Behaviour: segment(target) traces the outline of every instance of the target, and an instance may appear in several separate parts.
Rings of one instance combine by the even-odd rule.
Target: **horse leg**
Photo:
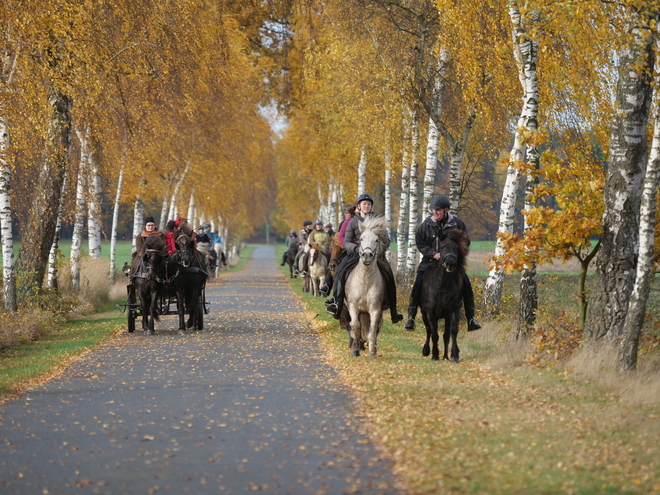
[[[357,358],[360,354],[361,342],[361,333],[360,318],[359,318],[356,310],[349,306],[349,310],[351,317],[350,327],[351,347],[351,355]]]
[[[460,313],[454,312],[451,318],[451,337],[452,341],[451,356],[451,362],[458,363],[460,351],[457,342],[459,314]]]
[[[448,349],[450,337],[451,329],[451,322],[452,316],[445,318],[445,329],[443,335],[444,347],[444,351],[443,360],[449,360]]]
[[[193,331],[197,330],[197,300],[199,295],[196,290],[191,290],[186,295],[186,307],[188,311],[188,319],[186,324],[187,328],[191,328]]]
[[[153,289],[150,293],[150,319],[147,332],[149,335],[153,335],[155,332],[155,321],[158,317],[158,309],[157,304],[158,302],[156,289]]]
[[[437,322],[433,322],[431,318],[427,315],[426,311],[422,310],[422,316],[423,320],[426,330],[426,338],[425,343],[422,350],[422,355],[425,357],[430,355],[430,341],[432,333],[432,329],[435,324],[436,328],[436,335],[437,333]]]
[[[372,358],[377,358],[377,338],[379,331],[380,326],[380,322],[382,319],[382,311],[379,309],[373,311],[369,313],[369,318],[365,319],[365,323],[369,323],[369,331],[367,337],[368,344],[370,356]]]
[[[177,309],[179,317],[179,328],[178,330],[179,334],[185,334],[186,329],[185,322],[185,299],[183,291],[177,287],[176,295],[177,303]]]
[[[140,297],[141,302],[142,322],[143,334],[147,335],[149,332],[150,304],[151,305],[150,297],[149,293],[145,291],[145,293],[141,295],[141,299]]]

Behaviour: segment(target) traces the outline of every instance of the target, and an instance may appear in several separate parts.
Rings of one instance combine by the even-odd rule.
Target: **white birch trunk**
[[[525,158],[525,147],[520,131],[531,125],[536,125],[536,118],[538,107],[538,93],[530,92],[530,88],[536,85],[536,58],[537,46],[525,36],[527,31],[521,24],[520,14],[514,1],[508,5],[513,27],[514,53],[518,66],[519,78],[523,91],[523,105],[515,133],[514,144],[510,153],[506,179],[501,202],[498,233],[512,234],[515,217],[515,206],[517,199],[517,191],[521,176],[518,166]],[[484,288],[484,305],[487,315],[494,315],[499,312],[504,276],[504,271],[500,269],[491,269]],[[506,248],[498,237],[494,257],[503,256],[506,252]],[[533,78],[533,82],[528,79]],[[535,94],[535,99],[531,98]]]
[[[0,233],[2,244],[3,266],[3,304],[6,311],[13,312],[17,310],[15,260],[14,256],[11,201],[11,169],[7,159],[7,152],[11,145],[11,140],[3,97],[6,93],[6,86],[12,82],[17,67],[18,57],[21,46],[19,42],[15,53],[8,50],[4,53],[0,79],[0,89],[3,93],[0,97]],[[8,27],[7,36],[11,38]]]
[[[392,221],[392,213],[391,190],[391,153],[388,148],[385,153],[384,162],[385,160],[384,196],[384,215],[388,223],[388,235],[391,240],[392,237],[391,227]],[[387,262],[391,262],[391,249],[388,248],[386,255]]]
[[[408,235],[408,248],[405,274],[406,272],[406,280],[412,280],[413,278],[417,263],[418,252],[416,248],[415,237],[418,224],[418,184],[419,154],[420,143],[419,134],[419,123],[417,113],[418,112],[414,111],[412,121],[410,181],[409,194],[409,212]]]
[[[98,164],[90,143],[89,160],[90,185],[88,206],[87,210],[88,214],[88,231],[89,253],[90,257],[94,259],[100,259],[101,255],[101,239],[102,235],[101,222],[101,178]]]
[[[168,211],[170,196],[169,192],[170,186],[168,183],[167,187],[166,192],[163,198],[161,210],[159,228],[164,228],[169,220],[175,220],[172,218],[168,218]]]
[[[644,321],[651,285],[654,275],[654,248],[658,185],[660,180],[660,106],[656,105],[656,109],[653,141],[644,183],[640,213],[639,248],[636,271],[636,276],[625,319],[622,339],[620,344],[618,361],[620,371],[636,370],[640,334]],[[660,37],[658,37],[656,52],[656,60],[660,61]],[[656,77],[656,82],[660,84],[660,77]]]
[[[143,229],[144,219],[144,202],[140,196],[137,196],[134,205],[134,220],[133,229],[132,248],[134,252],[136,248],[136,237],[140,234]]]
[[[185,168],[180,178],[175,181],[175,185],[172,193],[168,217],[170,219],[176,219],[178,216],[177,203],[179,191],[181,186],[186,178],[187,174],[189,170],[189,163]],[[189,219],[190,221],[193,219]]]
[[[76,191],[76,200],[70,259],[70,269],[71,283],[74,293],[78,293],[80,289],[80,272],[81,252],[85,213],[85,164],[81,156],[78,173]]]
[[[438,153],[440,132],[432,115],[429,121],[426,156],[425,174],[423,180],[423,204],[422,211],[424,215],[429,210],[431,200],[435,193],[435,178],[437,170],[437,157]],[[443,48],[440,53],[437,72],[435,79],[433,94],[433,106],[436,113],[435,118],[440,120],[442,113],[442,101],[444,90],[444,80],[449,59],[449,54],[447,50]]]
[[[333,182],[331,187],[332,193],[331,191],[330,206],[331,216],[329,220],[333,226],[333,230],[337,231],[339,223],[338,200],[338,195],[337,191],[338,189],[337,184]]]
[[[6,159],[6,153],[11,144],[8,126],[4,113],[4,106],[0,103],[0,234],[2,238],[3,270],[3,301],[5,310],[10,311],[17,311],[16,288],[16,279],[13,246],[12,217],[11,202],[11,170],[9,164]]]
[[[119,174],[114,205],[113,209],[112,226],[110,236],[110,258],[109,276],[113,283],[116,279],[116,254],[117,232],[120,203],[122,193],[124,176],[124,163],[122,163]]]
[[[409,185],[409,147],[410,127],[407,121],[404,125],[405,129],[404,142],[402,157],[401,192],[399,207],[399,215],[397,229],[397,275],[402,282],[407,282],[405,269],[406,265],[406,247],[405,236],[408,225]]]
[[[56,289],[59,287],[59,262],[60,254],[59,243],[61,231],[62,217],[64,197],[68,182],[69,172],[67,168],[63,181],[59,206],[58,205],[57,217],[53,241],[49,255],[46,280],[46,287]]]
[[[623,12],[625,16],[624,32],[630,36],[618,52],[618,76],[615,105],[616,109],[610,127],[610,138],[608,158],[608,169],[604,193],[603,231],[600,237],[600,247],[596,261],[596,269],[589,294],[585,334],[595,340],[605,339],[616,340],[621,338],[635,281],[636,265],[639,249],[640,209],[648,156],[647,132],[654,87],[650,74],[654,74],[655,43],[652,25],[657,26],[658,6],[656,2],[652,8],[634,8],[628,5]]]
[[[195,193],[194,187],[191,191],[189,200],[188,209],[188,213],[187,218],[189,218],[189,221],[194,225],[198,225],[200,224],[195,224],[195,219],[196,209],[194,191]]]
[[[361,153],[361,155],[358,167],[358,174],[357,195],[358,197],[362,194],[366,192],[366,182],[367,160],[366,150],[363,146]]]

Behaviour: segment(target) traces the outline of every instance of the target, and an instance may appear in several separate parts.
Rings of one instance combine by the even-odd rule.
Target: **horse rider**
[[[467,234],[466,226],[460,218],[450,213],[450,201],[448,197],[443,195],[437,195],[432,198],[430,206],[431,215],[426,218],[417,228],[415,240],[416,246],[423,256],[417,271],[416,278],[410,296],[408,311],[408,318],[404,327],[407,331],[415,331],[415,319],[418,306],[422,280],[425,274],[434,263],[441,259],[441,254],[435,250],[436,242],[444,231],[455,229],[463,230]],[[475,318],[475,310],[474,295],[469,277],[463,272],[462,293],[466,318],[468,323],[468,331],[473,331],[482,328]]]
[[[288,252],[292,245],[295,245],[296,250],[299,242],[298,236],[295,230],[291,230],[288,237],[286,239],[286,249],[282,257],[282,260],[280,266],[284,266],[286,262]]]
[[[361,234],[359,227],[360,223],[366,218],[379,215],[371,211],[375,200],[368,194],[364,193],[357,198],[356,205],[356,215],[347,223],[344,247],[347,254],[337,268],[334,287],[335,291],[333,297],[325,302],[328,313],[332,314],[335,319],[340,319],[344,302],[345,283],[348,276],[360,259],[358,254]],[[392,323],[397,323],[403,320],[403,315],[398,312],[396,306],[396,284],[391,268],[384,256],[378,256],[377,261],[378,267],[384,279],[388,304],[390,309]],[[385,248],[389,247],[389,241]]]
[[[356,206],[353,204],[349,204],[344,206],[344,218],[339,226],[338,233],[339,231],[338,238],[338,243],[342,246],[344,245],[346,229],[347,229],[349,221],[355,216]]]
[[[306,275],[308,269],[307,262],[307,254],[302,250],[304,249],[300,249],[296,256],[294,263],[295,270],[294,273],[302,276]],[[305,220],[303,223],[303,229],[300,230],[299,234],[299,246],[302,246],[305,241],[307,243],[308,237],[312,230],[312,222],[309,220]],[[303,262],[303,269],[300,271],[298,271],[299,261],[302,256]]]
[[[330,237],[327,232],[323,231],[323,223],[318,219],[315,224],[315,229],[309,234],[308,239],[309,244],[310,243],[311,247],[316,249],[324,254],[326,258],[326,261],[329,261],[329,249]]]
[[[330,238],[332,238],[335,234],[332,223],[329,223],[325,225],[325,230],[329,237]]]

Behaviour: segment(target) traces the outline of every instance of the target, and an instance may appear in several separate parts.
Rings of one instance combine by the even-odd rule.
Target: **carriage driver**
[[[165,240],[164,234],[156,229],[154,217],[149,216],[144,218],[144,228],[141,233],[136,236],[135,241],[135,250],[131,256],[132,260],[138,253],[141,253],[144,241],[147,237],[154,235],[160,236]]]
[[[341,315],[344,302],[344,296],[345,284],[347,277],[360,260],[358,253],[361,233],[359,228],[360,222],[363,222],[365,218],[378,215],[371,211],[374,200],[369,194],[364,193],[358,197],[356,209],[357,214],[350,220],[346,229],[344,248],[347,254],[342,260],[336,271],[334,290],[334,296],[325,302],[328,313],[332,314],[334,318],[339,319]],[[387,299],[390,310],[392,323],[397,323],[403,320],[403,315],[396,310],[396,287],[394,277],[390,265],[384,257],[378,257],[377,262],[380,272],[385,281]]]
[[[417,229],[415,240],[416,246],[423,256],[422,260],[418,268],[416,278],[410,296],[408,311],[408,318],[404,326],[405,330],[414,331],[415,327],[415,319],[418,307],[421,284],[425,273],[435,262],[441,258],[441,254],[435,251],[434,246],[442,231],[448,231],[454,229],[460,229],[467,233],[466,227],[463,221],[458,217],[449,213],[450,202],[447,196],[437,195],[432,198],[430,206],[431,215],[422,222]],[[468,331],[473,331],[481,328],[475,317],[475,307],[473,290],[468,275],[463,272],[462,294],[466,318],[468,323]]]
[[[303,249],[299,249],[298,253],[296,255],[294,263],[295,273],[300,275],[305,276],[308,269],[307,262],[307,256]],[[312,222],[309,220],[305,220],[303,223],[303,229],[300,230],[299,234],[300,247],[302,247],[303,243],[307,241],[310,234],[312,230]],[[299,265],[299,261],[302,256],[303,260],[303,270],[299,272],[298,269]]]

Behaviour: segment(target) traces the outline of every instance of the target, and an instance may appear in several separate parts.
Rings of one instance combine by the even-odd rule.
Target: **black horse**
[[[132,260],[131,273],[131,281],[135,293],[139,298],[142,317],[142,325],[144,334],[150,335],[155,333],[154,327],[155,321],[159,321],[158,308],[158,302],[164,287],[165,269],[166,245],[164,238],[158,235],[146,237],[141,252]]]
[[[190,234],[184,231],[175,232],[177,251],[171,256],[169,264],[169,280],[174,286],[176,292],[177,306],[179,317],[179,334],[185,333],[186,329],[199,330],[203,325],[203,306],[199,300],[209,274],[206,270],[206,265],[202,254],[196,249],[193,239]],[[189,315],[186,323],[185,314]]]
[[[292,242],[289,247],[285,253],[284,258],[284,262],[289,266],[290,272],[290,278],[296,278],[296,275],[294,275],[294,265],[299,243],[297,242]]]
[[[438,321],[443,318],[445,322],[445,328],[443,336],[444,344],[444,352],[443,359],[459,363],[459,348],[457,344],[458,324],[462,299],[462,286],[469,243],[467,234],[463,230],[455,229],[448,232],[440,239],[438,252],[441,253],[441,259],[426,272],[421,283],[420,298],[420,304],[423,320],[427,333],[426,340],[422,352],[423,356],[428,356],[431,352],[428,340],[432,340],[432,360],[439,360],[438,336]],[[448,347],[450,336],[452,340],[451,360],[448,356]]]

